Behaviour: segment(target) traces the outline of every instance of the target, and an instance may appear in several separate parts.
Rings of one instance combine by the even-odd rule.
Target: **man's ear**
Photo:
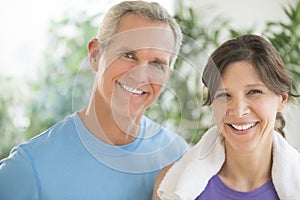
[[[88,52],[89,62],[91,67],[94,72],[97,72],[98,70],[98,65],[100,57],[99,43],[97,38],[94,38],[90,40],[88,44]]]

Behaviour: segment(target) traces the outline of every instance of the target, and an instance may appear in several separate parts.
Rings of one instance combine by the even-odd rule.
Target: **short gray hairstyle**
[[[172,67],[178,55],[183,38],[181,29],[179,25],[174,18],[170,15],[166,9],[159,4],[155,2],[148,2],[142,1],[136,0],[138,1],[124,1],[111,7],[104,17],[101,25],[98,30],[97,36],[96,37],[99,41],[101,50],[105,49],[107,45],[107,41],[114,35],[118,27],[119,22],[121,18],[124,14],[130,13],[139,15],[148,20],[152,22],[159,22],[168,24],[171,28],[174,34],[175,40],[175,46],[171,56],[171,65]]]

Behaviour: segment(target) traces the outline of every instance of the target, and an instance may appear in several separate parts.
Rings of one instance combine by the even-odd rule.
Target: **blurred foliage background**
[[[62,120],[66,116],[84,107],[88,102],[93,80],[93,76],[86,59],[87,53],[86,47],[89,40],[95,36],[101,13],[91,16],[87,13],[83,12],[77,14],[67,15],[59,21],[52,21],[50,25],[48,45],[38,71],[39,77],[21,84],[16,80],[0,75],[0,158],[6,157],[13,146],[25,141],[47,129],[54,124]],[[227,39],[246,33],[257,33],[256,27],[250,27],[245,30],[238,30],[231,28],[230,20],[220,16],[210,22],[204,21],[206,12],[199,12],[190,7],[184,6],[183,2],[179,0],[180,4],[175,16],[182,28],[184,35],[183,45],[175,66],[175,72],[157,101],[146,113],[149,117],[176,131],[183,136],[191,145],[195,144],[212,124],[212,118],[209,107],[202,107],[201,95],[202,93],[201,72],[210,52]],[[288,18],[287,22],[270,21],[266,23],[264,29],[260,34],[268,39],[280,53],[293,79],[293,86],[294,92],[298,92],[300,76],[300,0],[296,4],[282,8]]]

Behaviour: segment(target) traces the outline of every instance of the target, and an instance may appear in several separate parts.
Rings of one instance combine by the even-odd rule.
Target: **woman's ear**
[[[287,92],[283,92],[280,96],[281,96],[280,99],[280,103],[278,108],[278,112],[282,112],[282,111],[284,108],[288,100],[288,98],[289,96]]]
[[[100,57],[100,52],[98,39],[96,38],[94,38],[90,40],[88,44],[89,62],[91,67],[94,72],[97,72],[98,70],[98,65]]]

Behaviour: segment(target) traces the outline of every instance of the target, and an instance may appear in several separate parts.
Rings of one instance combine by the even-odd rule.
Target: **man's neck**
[[[127,144],[135,140],[138,134],[139,126],[137,125],[131,120],[127,118],[118,118],[117,122],[110,109],[108,109],[103,106],[95,105],[92,100],[86,108],[79,112],[79,116],[89,131],[96,137],[106,143],[116,145],[122,145]]]

